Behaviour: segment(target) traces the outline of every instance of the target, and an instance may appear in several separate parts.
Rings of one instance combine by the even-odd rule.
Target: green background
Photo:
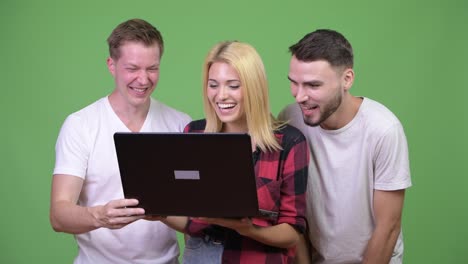
[[[466,168],[468,141],[466,99],[468,29],[468,3],[464,1],[313,1],[245,1],[178,1],[174,0],[148,1],[25,1],[1,0],[0,5],[0,68],[2,91],[0,97],[1,138],[0,156],[0,197],[2,202],[0,230],[0,263],[71,263],[76,253],[76,245],[71,235],[53,232],[49,223],[49,200],[51,177],[55,159],[54,146],[60,128],[67,115],[110,93],[114,83],[104,64],[108,53],[105,40],[115,26],[122,21],[136,17],[148,20],[162,31],[166,46],[161,69],[161,79],[154,96],[196,118],[202,118],[201,85],[201,67],[207,51],[217,42],[223,40],[239,40],[253,44],[264,60],[270,85],[272,111],[275,115],[287,104],[292,102],[287,77],[290,56],[286,49],[308,32],[320,28],[331,28],[342,32],[354,46],[356,81],[351,91],[355,95],[363,95],[384,103],[399,117],[405,128],[409,144],[413,185],[407,192],[403,218],[405,241],[405,263],[468,263],[468,208],[466,194],[468,183]]]

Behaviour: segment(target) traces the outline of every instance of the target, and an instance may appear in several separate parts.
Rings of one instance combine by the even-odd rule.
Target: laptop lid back
[[[137,206],[144,208],[148,215],[173,215],[215,217],[243,217],[254,216],[258,214],[258,204],[250,135],[246,134],[218,133],[115,133],[114,138],[124,194],[126,198],[136,198],[141,203]]]

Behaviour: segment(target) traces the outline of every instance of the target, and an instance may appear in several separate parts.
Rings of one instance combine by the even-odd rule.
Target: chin
[[[219,117],[218,115],[219,120],[223,123],[232,123],[232,122],[236,120],[232,118],[219,118]]]
[[[149,97],[143,97],[145,98],[139,97],[135,98],[131,98],[133,99],[131,100],[133,104],[133,105],[137,106],[147,104],[145,103],[149,102]]]
[[[320,124],[320,122],[315,122],[311,120],[304,118],[304,120],[303,120],[306,125],[313,127],[319,126]]]

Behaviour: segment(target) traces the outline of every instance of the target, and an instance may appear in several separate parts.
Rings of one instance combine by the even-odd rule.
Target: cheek
[[[243,94],[241,89],[238,89],[233,92],[233,97],[236,98],[237,102],[242,103],[243,101]]]
[[[149,75],[149,77],[153,82],[157,82],[159,79],[159,70],[158,72],[150,73],[149,73],[148,77]]]
[[[296,97],[298,92],[298,90],[297,86],[293,85],[292,83],[290,86],[290,90],[293,97]]]
[[[215,99],[216,94],[216,90],[208,88],[207,89],[207,96],[209,100],[209,101],[213,101],[214,97]]]
[[[132,82],[135,78],[135,74],[130,72],[124,71],[119,71],[116,76],[118,76],[117,79],[119,79],[121,82],[128,83]]]
[[[340,88],[339,86],[335,86],[333,87],[328,87],[328,89],[321,94],[321,97],[323,101],[330,101],[335,99],[340,92]]]

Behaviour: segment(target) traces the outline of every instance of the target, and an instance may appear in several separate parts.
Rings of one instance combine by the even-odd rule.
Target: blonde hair
[[[204,62],[203,81],[204,109],[206,120],[206,125],[205,132],[220,132],[223,125],[210,103],[207,95],[208,79],[209,70],[212,64],[216,62],[223,62],[228,64],[234,68],[238,74],[240,80],[243,97],[244,111],[246,116],[248,131],[250,135],[262,151],[274,151],[282,149],[273,132],[278,129],[284,124],[275,119],[270,112],[268,89],[267,79],[263,63],[258,53],[251,45],[235,41],[227,41],[216,44],[209,52]]]

